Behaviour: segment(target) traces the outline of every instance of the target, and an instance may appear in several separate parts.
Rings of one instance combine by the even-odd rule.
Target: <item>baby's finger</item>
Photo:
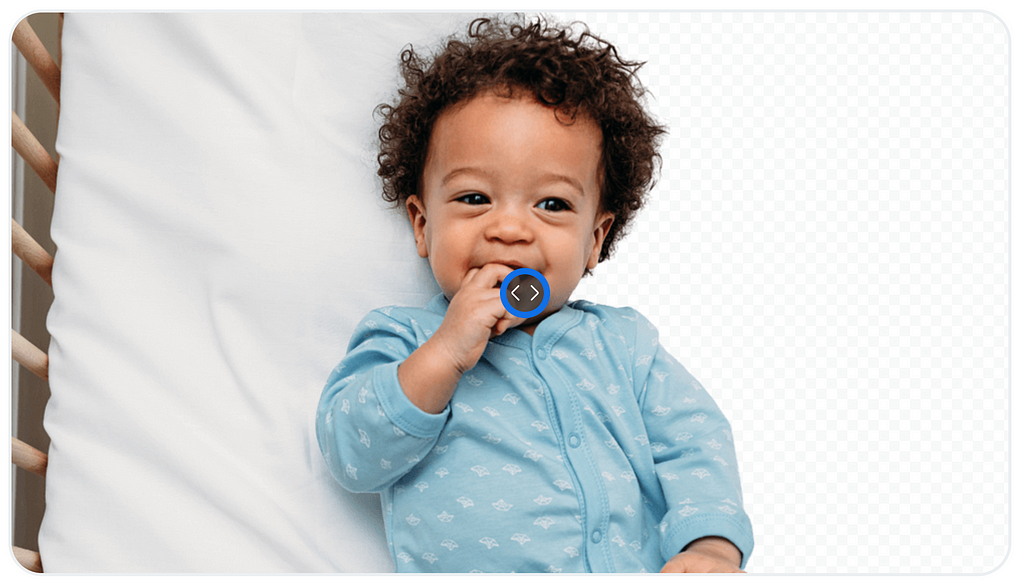
[[[520,325],[526,321],[526,319],[514,316],[505,311],[505,315],[499,319],[494,328],[495,336],[503,334],[506,330]]]
[[[500,287],[502,282],[506,276],[512,272],[512,268],[503,264],[494,263],[490,263],[484,265],[475,272],[471,278],[473,285],[485,288],[495,288]]]
[[[499,336],[501,335],[510,328],[512,328],[513,323],[507,320],[501,319],[492,330],[492,334],[491,337]]]
[[[463,278],[460,288],[466,286],[474,277],[480,270],[480,268],[471,268],[466,274]]]
[[[508,328],[508,324],[503,321],[499,321],[492,330],[491,337],[499,336],[505,332]]]

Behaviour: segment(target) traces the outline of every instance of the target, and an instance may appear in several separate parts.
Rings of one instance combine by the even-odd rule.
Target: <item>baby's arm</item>
[[[439,413],[446,408],[462,375],[476,365],[490,338],[501,334],[508,328],[523,321],[508,314],[500,298],[500,289],[496,287],[512,269],[502,264],[487,264],[481,268],[469,270],[461,286],[452,299],[442,324],[432,336],[409,356],[398,368],[398,376],[402,389],[410,401],[426,413]]]
[[[507,314],[494,287],[512,268],[489,263],[484,268],[471,270],[450,304],[444,320],[430,338],[419,345],[408,327],[379,312],[371,313],[357,328],[345,359],[330,377],[319,404],[316,423],[318,444],[333,475],[346,489],[356,492],[374,492],[384,490],[404,475],[424,457],[434,445],[447,420],[448,404],[462,374],[476,364],[491,337],[522,321]]]
[[[434,446],[446,421],[446,412],[434,415],[422,411],[406,399],[398,382],[397,366],[411,354],[418,344],[416,335],[407,322],[375,310],[362,320],[355,330],[347,355],[331,375],[322,394],[317,411],[316,431],[319,447],[334,477],[347,489],[354,492],[374,492],[384,490],[404,475]]]
[[[661,524],[661,544],[666,571],[740,571],[754,546],[750,520],[742,508],[742,495],[730,425],[710,395],[658,342],[657,330],[637,312],[634,373],[634,383],[643,389],[639,397],[646,430],[668,510]]]

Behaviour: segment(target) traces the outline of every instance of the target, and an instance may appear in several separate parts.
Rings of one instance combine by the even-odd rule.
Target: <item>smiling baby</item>
[[[401,55],[405,85],[396,104],[381,106],[379,171],[387,200],[407,208],[419,255],[427,259],[442,292],[422,308],[390,307],[374,310],[359,323],[343,361],[330,376],[317,409],[317,442],[334,476],[348,491],[381,493],[389,542],[399,572],[545,572],[741,571],[753,547],[751,524],[744,510],[730,426],[709,394],[659,343],[656,328],[637,311],[569,299],[580,280],[610,255],[652,185],[660,128],[644,110],[636,63],[621,60],[613,46],[586,31],[534,22],[477,19],[464,38],[452,37],[434,58],[424,60],[410,48]],[[508,313],[499,296],[502,279],[519,267],[539,271],[550,285],[550,302],[540,314],[525,320]]]

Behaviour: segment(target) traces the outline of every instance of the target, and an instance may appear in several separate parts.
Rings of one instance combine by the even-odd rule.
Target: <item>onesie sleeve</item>
[[[450,412],[450,407],[438,414],[428,414],[410,402],[402,390],[397,378],[397,367],[420,345],[409,324],[382,312],[373,311],[359,323],[350,342],[346,356],[330,375],[319,402],[316,417],[316,432],[319,448],[333,476],[347,490],[355,492],[378,492],[386,489],[403,476],[434,446]]]
[[[633,379],[639,391],[638,398],[655,464],[655,471],[660,481],[668,511],[660,524],[662,557],[667,561],[680,552],[691,542],[701,537],[718,536],[730,540],[742,553],[741,568],[745,566],[754,546],[751,523],[743,508],[741,487],[730,424],[711,397],[694,377],[659,344],[656,327],[636,311]]]

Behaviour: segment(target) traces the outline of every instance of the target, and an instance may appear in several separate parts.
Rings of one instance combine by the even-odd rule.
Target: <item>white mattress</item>
[[[386,209],[375,181],[375,126],[371,111],[396,88],[398,55],[406,42],[425,42],[462,27],[460,15],[208,13],[204,14],[68,14],[64,25],[62,108],[57,148],[62,161],[51,234],[59,249],[53,273],[55,300],[49,318],[52,397],[45,412],[45,427],[52,440],[46,494],[47,508],[38,542],[46,570],[52,572],[391,571],[377,496],[347,494],[329,476],[314,441],[313,413],[326,376],[344,354],[351,329],[368,310],[388,303],[424,304],[437,290],[425,261],[417,257],[404,214]]]

